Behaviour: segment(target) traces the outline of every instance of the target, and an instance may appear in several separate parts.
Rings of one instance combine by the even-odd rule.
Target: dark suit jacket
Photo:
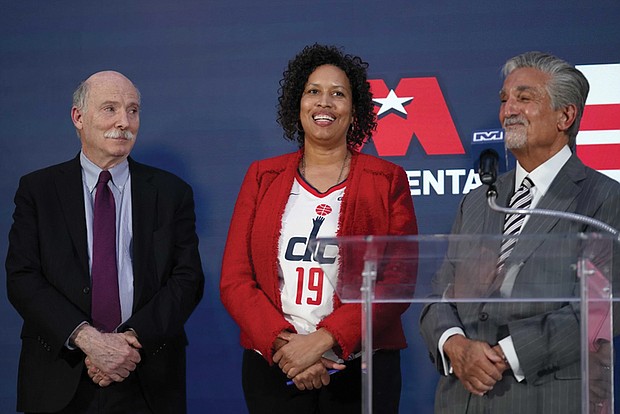
[[[90,321],[91,302],[84,200],[79,156],[73,160],[28,174],[21,179],[15,198],[14,222],[9,235],[9,247],[6,263],[8,297],[24,320],[21,334],[22,348],[19,366],[17,408],[21,411],[56,411],[67,405],[74,395],[84,368],[84,354],[79,350],[72,351],[65,347],[65,342],[75,328],[83,321]],[[185,378],[185,347],[187,342],[183,326],[202,296],[204,281],[195,229],[193,193],[191,187],[177,177],[167,172],[129,160],[132,188],[134,303],[132,315],[118,330],[135,329],[142,345],[142,359],[133,375],[137,375],[147,400],[155,413],[181,413],[186,411]]]
[[[512,338],[526,380],[518,384],[511,373],[505,373],[504,377],[485,397],[476,397],[468,393],[454,375],[441,377],[436,396],[436,412],[445,413],[485,412],[498,413],[561,413],[580,412],[579,307],[574,303],[558,302],[548,303],[437,303],[425,306],[421,318],[421,331],[433,361],[441,372],[443,368],[437,346],[441,334],[450,327],[462,327],[468,338],[484,341],[493,345],[509,334]],[[620,184],[585,166],[574,154],[561,170],[536,208],[572,212],[595,218],[616,227],[620,228]],[[516,277],[513,293],[514,297],[524,297],[533,286],[542,290],[531,294],[541,297],[578,297],[578,280],[569,260],[559,259],[545,260],[560,251],[566,257],[577,254],[578,244],[571,240],[561,242],[542,237],[533,242],[517,243],[505,267],[516,263],[520,268]],[[487,206],[485,186],[475,190],[463,198],[452,231],[456,234],[502,234],[504,215],[494,212]],[[494,273],[501,236],[477,251],[486,251],[491,260],[483,260],[472,267],[451,262],[450,257],[458,247],[450,246],[448,258],[433,281],[439,289],[453,282],[456,295],[460,289],[482,288],[481,293],[492,284],[478,278],[485,274],[484,263],[488,263],[487,273]],[[545,234],[570,234],[597,230],[577,222],[542,216],[533,215],[523,228],[522,235]],[[498,204],[507,205],[514,188],[514,170],[497,179]]]

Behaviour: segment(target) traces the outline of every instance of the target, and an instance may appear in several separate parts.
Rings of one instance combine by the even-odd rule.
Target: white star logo
[[[407,115],[407,112],[404,107],[404,104],[408,104],[409,102],[413,100],[413,97],[398,97],[392,88],[386,98],[374,98],[373,101],[382,106],[376,116],[378,116],[392,109],[402,113],[402,114]]]

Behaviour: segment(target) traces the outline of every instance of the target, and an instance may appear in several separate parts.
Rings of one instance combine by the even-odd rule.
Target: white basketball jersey
[[[318,323],[333,311],[334,289],[328,278],[337,276],[337,245],[317,245],[316,241],[317,237],[336,237],[341,203],[345,190],[346,181],[322,194],[305,182],[298,174],[294,181],[282,220],[282,229],[279,242],[279,254],[280,284],[282,307],[286,319],[294,325],[298,332],[302,334],[314,332]],[[325,266],[332,269],[325,272]]]

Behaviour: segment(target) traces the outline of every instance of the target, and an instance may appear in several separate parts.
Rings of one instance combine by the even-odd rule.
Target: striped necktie
[[[509,208],[524,209],[530,208],[532,200],[532,195],[530,190],[534,185],[529,177],[525,177],[520,186],[511,198]],[[525,220],[525,214],[507,214],[504,221],[503,236],[514,236],[519,234]],[[497,265],[498,272],[502,269],[507,259],[511,253],[517,241],[517,237],[504,237],[502,243]]]

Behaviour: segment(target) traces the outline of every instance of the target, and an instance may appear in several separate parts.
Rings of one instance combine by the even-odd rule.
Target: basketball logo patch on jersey
[[[332,212],[332,208],[329,205],[325,204],[321,204],[317,206],[315,210],[318,215],[321,216],[325,216],[331,213]]]

